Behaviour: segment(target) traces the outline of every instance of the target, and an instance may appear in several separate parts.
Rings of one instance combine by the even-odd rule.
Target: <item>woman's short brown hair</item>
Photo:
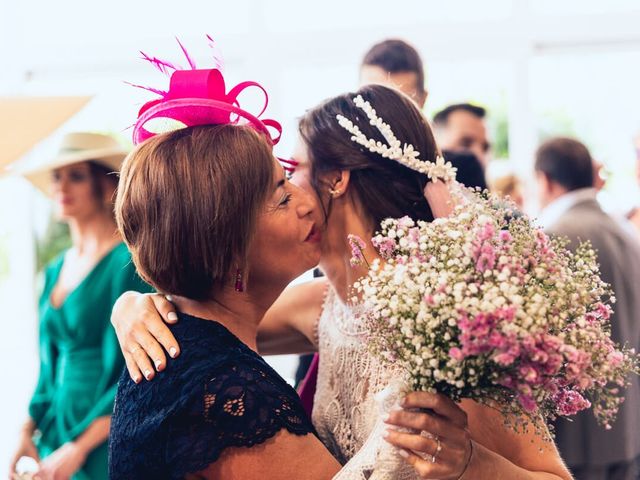
[[[158,290],[195,299],[206,299],[227,282],[233,269],[244,265],[257,219],[273,183],[274,161],[271,145],[265,137],[249,127],[228,125],[212,125],[192,127],[156,136],[145,142],[132,152],[124,162],[116,202],[116,215],[118,226],[131,251],[134,262],[141,276]]]

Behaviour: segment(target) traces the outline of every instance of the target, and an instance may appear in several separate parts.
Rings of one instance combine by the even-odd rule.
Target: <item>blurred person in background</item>
[[[502,197],[509,197],[518,207],[522,212],[524,209],[524,189],[522,181],[514,174],[509,174],[497,178],[493,183],[492,181],[491,190]]]
[[[29,406],[29,416],[23,427],[10,467],[9,478],[13,478],[16,463],[23,456],[35,458],[40,464],[36,476],[40,480],[56,479],[97,480],[108,478],[107,463],[107,441],[117,382],[125,363],[109,320],[113,303],[124,292],[132,289],[150,291],[149,287],[137,276],[128,251],[117,232],[113,209],[113,204],[118,178],[111,173],[118,170],[127,152],[111,136],[82,132],[68,134],[57,157],[34,169],[22,172],[26,178],[52,199],[57,217],[70,226],[72,246],[46,267],[44,285],[39,304],[40,334],[40,371],[36,388]]]
[[[482,107],[468,103],[461,103],[448,106],[436,114],[433,119],[434,131],[439,146],[443,151],[464,152],[471,152],[476,156],[486,171],[490,158],[491,145],[488,137],[485,119],[487,111]]]
[[[634,146],[636,158],[636,178],[639,187],[640,185],[640,130],[636,135],[634,139]],[[640,235],[640,207],[635,206],[627,215],[627,217],[634,226],[638,234]]]
[[[446,159],[451,162],[452,166],[456,168],[456,180],[461,184],[469,188],[478,188],[482,190],[487,190],[488,186],[483,168],[476,156],[470,153],[458,152],[447,152]]]
[[[593,166],[593,186],[598,192],[604,189],[608,178],[609,173],[605,166],[601,163],[595,160],[594,159]]]
[[[365,55],[361,63],[359,80],[360,86],[371,84],[379,84],[395,88],[407,95],[423,110],[428,94],[425,85],[425,75],[423,62],[417,50],[405,41],[398,39],[387,39],[372,46]]]
[[[602,279],[612,287],[616,300],[611,320],[612,336],[615,341],[638,350],[640,346],[640,246],[620,225],[614,218],[604,212],[597,201],[594,185],[594,162],[587,148],[580,142],[567,138],[554,138],[542,144],[536,153],[535,168],[542,211],[539,219],[549,234],[568,237],[573,248],[580,241],[590,241],[597,253]],[[630,386],[623,394],[625,398],[612,429],[606,430],[596,423],[595,418],[580,411],[571,421],[563,419],[556,422],[556,441],[561,454],[577,480],[637,480],[640,476],[640,383],[637,376],[632,376]]]

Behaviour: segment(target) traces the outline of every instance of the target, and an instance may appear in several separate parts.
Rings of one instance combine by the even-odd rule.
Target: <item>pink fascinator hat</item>
[[[163,73],[170,76],[169,91],[163,91],[149,87],[134,85],[157,94],[161,97],[145,103],[139,111],[137,120],[133,128],[133,141],[136,145],[158,134],[183,128],[201,125],[228,124],[240,124],[249,125],[267,136],[274,146],[279,140],[282,132],[280,123],[272,119],[261,118],[268,105],[268,94],[261,85],[253,81],[245,81],[227,91],[224,78],[220,69],[222,64],[218,56],[214,55],[216,68],[199,69],[179,40],[177,41],[186,58],[190,68],[185,69],[173,64],[142,53],[143,59],[151,63]],[[260,112],[252,113],[242,108],[237,97],[245,90],[252,87],[257,88],[264,94],[264,103]],[[207,35],[210,46],[214,48],[213,39]]]

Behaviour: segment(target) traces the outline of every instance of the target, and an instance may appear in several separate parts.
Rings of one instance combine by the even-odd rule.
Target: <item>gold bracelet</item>
[[[470,454],[468,459],[462,472],[458,478],[457,479],[457,480],[461,480],[464,475],[466,472],[471,462],[471,461],[473,454],[473,442],[474,441],[470,440]]]

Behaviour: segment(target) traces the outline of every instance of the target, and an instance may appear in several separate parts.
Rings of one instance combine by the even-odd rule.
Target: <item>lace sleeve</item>
[[[315,432],[299,401],[294,390],[266,366],[249,359],[245,362],[236,360],[221,363],[197,392],[192,392],[188,402],[170,418],[167,426],[166,463],[172,469],[171,478],[181,478],[186,474],[200,471],[216,461],[225,449],[231,447],[250,447],[262,443],[283,429],[300,436]]]

